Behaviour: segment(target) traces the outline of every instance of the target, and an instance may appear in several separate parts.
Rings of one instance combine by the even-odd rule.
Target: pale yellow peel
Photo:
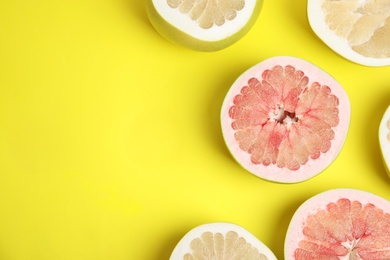
[[[390,168],[389,170],[390,164],[390,105],[386,110],[383,116],[379,126],[378,137],[379,135],[379,143],[381,152],[381,156],[383,164],[389,177],[390,177]]]

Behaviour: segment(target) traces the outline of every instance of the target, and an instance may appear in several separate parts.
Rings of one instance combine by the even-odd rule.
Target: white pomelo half
[[[214,223],[204,224],[193,229],[186,234],[179,242],[171,254],[170,260],[210,259],[217,260],[276,260],[276,258],[272,251],[252,234],[241,226],[232,223],[222,222],[216,222]]]
[[[390,259],[390,202],[378,196],[368,192],[354,189],[334,189],[319,194],[309,199],[298,208],[293,216],[289,225],[285,240],[285,260],[295,259],[297,260],[326,259],[345,260],[352,259],[381,260]]]
[[[223,49],[235,43],[245,35],[255,23],[262,7],[263,0],[179,0],[147,0],[146,3],[148,16],[152,24],[159,33],[172,42],[179,44],[198,51],[215,51]]]
[[[319,38],[333,50],[345,58],[356,63],[367,66],[385,66],[390,65],[390,5],[388,0],[308,0],[307,9],[308,18],[310,25]]]
[[[389,169],[390,163],[390,105],[385,112],[380,123],[379,130],[379,141],[380,147],[382,154],[382,158],[388,174],[390,178],[390,167]]]
[[[229,150],[238,163],[251,173],[267,180],[283,183],[294,183],[306,180],[320,173],[332,163],[340,152],[343,145],[348,131],[350,119],[350,104],[348,96],[342,86],[331,76],[313,64],[295,57],[280,56],[271,58],[259,63],[245,72],[233,83],[226,96],[221,109],[221,124],[224,139]]]

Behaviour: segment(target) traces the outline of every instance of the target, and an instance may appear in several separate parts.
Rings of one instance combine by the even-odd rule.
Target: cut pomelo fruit
[[[359,64],[369,66],[385,66],[390,65],[390,5],[389,0],[308,0],[307,11],[310,25],[319,38],[333,50],[345,58]]]
[[[260,12],[264,0],[146,0],[148,16],[152,24],[159,33],[172,42],[179,44],[198,51],[215,51],[220,50],[229,46],[241,39],[250,29],[254,24]]]
[[[385,112],[382,118],[379,128],[379,142],[382,155],[382,158],[388,174],[390,178],[390,167],[389,169],[390,163],[390,105]]]
[[[299,207],[292,218],[287,231],[285,243],[285,259],[307,260],[316,259],[362,259],[379,260],[390,259],[390,202],[378,196],[368,192],[354,189],[334,189],[319,194],[309,199]]]
[[[235,224],[223,222],[218,222],[201,225],[188,232],[179,242],[171,254],[170,260],[189,260],[202,259],[207,260],[211,259],[216,260],[276,260],[276,258],[272,251],[252,234],[242,227]]]
[[[227,146],[236,161],[246,169],[257,176],[272,181],[286,183],[293,183],[306,180],[320,173],[333,162],[339,153],[343,145],[348,131],[350,118],[350,105],[348,96],[341,85],[327,73],[307,61],[293,57],[280,56],[268,59],[254,66],[242,74],[233,84],[227,94],[223,103],[221,113],[221,122],[223,135]]]

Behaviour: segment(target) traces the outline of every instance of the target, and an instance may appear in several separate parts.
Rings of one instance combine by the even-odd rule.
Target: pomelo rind
[[[320,7],[323,0],[308,0],[307,7],[307,14],[309,23],[313,31],[319,39],[323,41],[328,47],[342,57],[357,64],[372,67],[386,66],[390,65],[390,58],[373,58],[364,56],[354,51],[349,45],[347,40],[342,38],[338,36],[327,26],[325,22],[324,13]]]
[[[384,114],[380,123],[379,130],[379,141],[381,152],[382,160],[389,178],[390,176],[390,168],[389,170],[390,162],[390,141],[389,139],[390,129],[388,125],[390,121],[390,105],[386,110]]]
[[[219,40],[215,40],[209,41],[205,40],[201,40],[190,35],[184,32],[173,25],[164,19],[159,13],[156,9],[154,5],[152,0],[146,0],[146,8],[149,19],[151,23],[158,32],[166,39],[172,43],[179,45],[198,51],[209,52],[218,51],[226,48],[232,45],[238,41],[242,38],[248,33],[255,23],[261,11],[263,3],[263,0],[257,0],[252,13],[245,26],[244,26],[232,35]]]
[[[169,260],[182,260],[184,255],[187,253],[191,253],[192,249],[190,248],[190,244],[193,239],[198,238],[205,232],[220,233],[226,235],[229,231],[233,231],[243,238],[254,247],[258,249],[258,251],[268,257],[268,260],[275,260],[277,259],[272,251],[262,242],[251,233],[247,230],[241,226],[233,223],[225,222],[216,222],[212,223],[203,224],[192,229],[187,233],[181,239],[172,252]]]
[[[349,128],[351,108],[348,96],[343,87],[330,75],[315,65],[305,60],[299,58],[288,56],[276,56],[265,60],[253,66],[241,74],[232,85],[227,93],[222,105],[221,114],[221,124],[223,137],[228,149],[236,161],[244,168],[256,176],[269,181],[280,183],[296,183],[305,181],[319,174],[332,164],[339,154],[344,144]],[[229,109],[233,104],[233,98],[240,93],[241,88],[247,84],[249,79],[253,77],[259,78],[264,70],[272,68],[277,65],[285,66],[292,65],[298,70],[302,70],[310,80],[309,85],[314,81],[318,82],[322,85],[326,85],[330,87],[332,91],[339,99],[339,113],[340,123],[334,128],[335,138],[329,151],[316,160],[310,160],[298,170],[293,172],[285,168],[279,168],[273,164],[266,166],[259,164],[253,164],[250,159],[250,154],[240,149],[234,138],[234,131],[231,126],[232,121],[228,114]]]
[[[311,197],[301,204],[295,212],[289,224],[286,235],[284,248],[285,260],[295,259],[294,254],[295,249],[299,248],[298,243],[304,236],[302,233],[306,218],[311,214],[315,214],[320,210],[325,208],[329,203],[335,202],[340,199],[345,198],[351,201],[357,200],[363,205],[370,203],[381,209],[386,213],[390,213],[390,202],[384,198],[369,192],[352,188],[338,188],[326,191],[325,191]]]

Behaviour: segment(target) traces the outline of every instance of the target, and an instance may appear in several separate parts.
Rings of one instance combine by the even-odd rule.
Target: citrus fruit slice
[[[390,163],[390,105],[385,112],[382,118],[379,128],[379,142],[382,155],[382,158],[388,174],[390,178],[390,167],[389,169]]]
[[[227,146],[236,161],[249,171],[259,177],[272,181],[283,183],[293,183],[306,180],[318,174],[331,164],[341,150],[349,128],[350,112],[349,98],[341,85],[328,74],[316,66],[302,59],[291,57],[282,56],[268,59],[254,66],[245,72],[233,83],[224,100],[221,111],[221,121],[223,136]]]
[[[309,199],[300,206],[295,213],[289,225],[285,241],[285,259],[307,260],[310,259],[364,259],[369,260],[390,259],[390,202],[382,198],[369,192],[353,189],[334,189],[319,194]]]
[[[262,6],[263,0],[147,0],[146,3],[148,16],[152,24],[159,33],[172,42],[200,51],[215,51],[220,50],[229,46],[241,39],[250,29],[254,24],[260,12]]]
[[[189,260],[202,259],[206,260],[210,259],[217,260],[276,260],[276,258],[272,251],[252,234],[241,226],[235,224],[223,222],[217,222],[215,223],[204,224],[193,229],[186,234],[179,242],[171,254],[170,260]]]
[[[371,66],[385,66],[390,65],[390,7],[389,0],[308,0],[307,10],[309,22],[313,30],[323,42],[340,55],[349,60],[362,65]]]

